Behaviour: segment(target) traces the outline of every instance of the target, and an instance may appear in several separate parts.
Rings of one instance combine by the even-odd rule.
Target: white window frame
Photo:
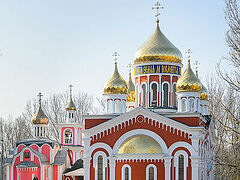
[[[122,166],[122,180],[125,180],[125,171],[124,171],[126,167],[129,168],[129,180],[131,180],[131,166],[128,164],[126,164]]]
[[[153,97],[153,93],[152,86],[154,84],[156,84],[157,88],[157,106],[159,106],[159,83],[158,85],[157,81],[154,81],[150,83],[150,91],[151,95],[150,100],[150,106],[152,106]]]
[[[194,98],[190,98],[189,101],[189,105],[190,109],[189,107],[190,112],[194,112],[195,110],[195,99]],[[193,105],[193,109],[192,107]]]
[[[63,144],[73,144],[73,130],[69,128],[66,128],[63,132]],[[72,142],[70,143],[66,143],[65,140],[65,131],[66,131],[69,130],[72,132]]]
[[[153,164],[149,164],[146,168],[146,180],[149,180],[149,168],[153,167],[154,171],[154,180],[157,180],[157,167]]]
[[[171,89],[170,84],[168,81],[164,81],[162,84],[162,89],[161,87],[162,91],[162,106],[164,106],[164,89],[163,88],[166,83],[168,86],[168,106],[166,107],[170,107],[170,98],[169,94],[171,90],[170,87]]]
[[[181,108],[182,112],[187,112],[187,98],[182,98],[181,101]],[[183,108],[184,102],[185,100],[185,109]]]
[[[102,156],[103,160],[103,180],[107,179],[106,178],[105,173],[107,165],[107,158],[106,154],[102,151],[99,151],[95,153],[93,157],[93,166],[95,170],[95,180],[98,180],[98,166],[97,168],[98,164],[98,157],[101,156]]]
[[[174,106],[174,102],[173,104],[174,100],[174,97],[173,99],[174,93],[174,84],[177,88],[176,83],[175,81],[172,85],[172,106]],[[177,95],[175,90],[175,102],[176,100],[175,104],[177,108]]]
[[[179,160],[179,156],[182,155],[184,156],[184,180],[187,180],[187,175],[188,159],[188,154],[184,151],[182,150],[177,151],[174,155],[174,164],[176,176],[176,179],[180,179],[178,177],[179,161],[178,163]]]
[[[146,83],[145,82],[141,84],[141,102],[141,106],[143,106],[143,87],[142,86],[145,85],[146,87],[145,101],[145,107],[147,107],[148,103],[147,99],[148,101],[147,95],[148,97],[148,87]]]

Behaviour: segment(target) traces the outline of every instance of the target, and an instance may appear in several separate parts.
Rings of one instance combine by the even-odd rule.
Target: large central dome
[[[182,58],[182,54],[181,53],[166,37],[161,31],[159,27],[159,26],[158,22],[155,31],[150,37],[136,52],[134,58],[134,64],[137,64],[149,62],[172,62],[181,63]]]

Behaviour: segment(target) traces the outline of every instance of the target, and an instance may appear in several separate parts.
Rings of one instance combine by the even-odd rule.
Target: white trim
[[[188,159],[188,155],[185,151],[181,150],[177,151],[174,155],[174,166],[176,169],[175,168],[176,175],[176,179],[178,179],[178,175],[179,173],[178,174],[179,166],[179,156],[182,155],[183,155],[184,159],[184,180],[187,180],[187,175]]]
[[[189,153],[190,151],[191,156],[196,156],[197,154],[197,153],[192,146],[191,144],[190,146],[190,144],[183,141],[178,141],[180,142],[177,142],[171,145],[168,150],[168,154],[171,155],[172,155],[173,151],[177,148],[179,147],[183,147],[187,149],[188,149]]]
[[[64,129],[63,134],[63,144],[73,144],[73,130],[72,129],[68,127],[69,128]],[[72,135],[72,138],[71,141],[72,139],[71,143],[66,143],[65,140],[65,131],[68,131],[66,130],[70,130]]]
[[[146,89],[145,98],[145,106],[148,107],[148,100],[147,102],[148,98],[147,99],[148,94],[149,90],[148,92],[148,87],[147,83],[143,82],[142,82],[140,86],[141,88],[140,87],[141,97],[141,102],[140,103],[142,107],[143,105],[142,101],[143,103],[143,90],[142,86],[145,85],[146,85]]]
[[[122,180],[125,180],[125,171],[124,173],[125,168],[129,168],[129,178],[127,179],[131,180],[131,166],[127,164],[126,164],[122,166],[122,172],[121,170],[122,174],[121,173]]]
[[[149,180],[149,168],[153,167],[154,171],[154,180],[157,180],[157,167],[153,164],[149,164],[146,168],[146,180]]]
[[[169,82],[168,81],[164,81],[162,84],[162,89],[161,87],[162,93],[162,97],[161,95],[162,99],[162,105],[164,108],[164,89],[163,91],[164,84],[168,84],[168,103],[167,107],[170,107],[170,99],[169,94],[171,90],[171,87]]]
[[[149,130],[143,129],[137,129],[129,131],[121,136],[116,142],[113,147],[113,155],[118,154],[119,147],[120,147],[125,140],[132,136],[140,134],[142,135],[146,135],[152,138],[157,141],[160,146],[162,149],[163,153],[168,153],[168,149],[163,139],[157,134]]]
[[[150,100],[150,105],[149,106],[153,105],[152,104],[153,98],[153,94],[152,85],[155,84],[156,84],[157,88],[157,105],[155,106],[159,106],[159,83],[156,81],[152,81],[150,84],[149,88],[150,90],[151,95]]]
[[[93,151],[98,148],[102,148],[106,150],[108,153],[110,157],[112,154],[112,149],[108,144],[102,143],[96,143],[91,146],[90,147],[88,152],[85,151],[84,153],[86,154],[85,157],[88,153],[89,156],[91,156]]]
[[[107,158],[106,154],[102,151],[99,151],[95,153],[93,157],[93,166],[95,170],[95,180],[98,180],[98,157],[101,156],[102,156],[103,160],[103,173],[102,171],[103,175],[103,180],[104,180],[106,179],[105,174],[105,173],[107,166]]]

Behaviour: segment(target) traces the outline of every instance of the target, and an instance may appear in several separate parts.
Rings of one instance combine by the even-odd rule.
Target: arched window
[[[157,180],[157,167],[153,164],[149,164],[146,168],[146,180]]]
[[[184,180],[184,157],[181,153],[181,155],[179,155],[178,160],[178,174],[179,180]]]
[[[64,143],[67,144],[71,144],[73,139],[73,137],[72,130],[70,129],[66,129],[64,132]]]
[[[131,167],[127,164],[125,164],[122,168],[122,180],[131,180]]]
[[[157,89],[157,84],[155,83],[154,82],[151,86],[151,98],[152,96],[151,101],[151,106],[156,107],[157,105],[157,96],[158,98]]]
[[[116,100],[115,103],[115,112],[117,113],[121,113],[121,107],[120,100]]]
[[[182,112],[186,112],[186,99],[182,99]]]
[[[173,84],[173,107],[177,107],[177,103],[175,102],[177,102],[176,89],[176,84]]]
[[[149,175],[148,173],[149,177],[149,180],[154,180],[154,169],[155,168],[151,167],[149,169]]]
[[[163,105],[164,107],[168,107],[168,105],[169,97],[168,99],[169,93],[169,87],[167,83],[166,82],[163,86]]]
[[[194,112],[194,99],[190,99],[190,111],[193,112]]]
[[[98,177],[97,175],[97,180],[103,180],[103,157],[102,156],[98,156],[98,157],[97,161],[98,159],[97,167]]]
[[[143,84],[142,87],[142,93],[141,104],[142,106],[146,106],[146,84]]]

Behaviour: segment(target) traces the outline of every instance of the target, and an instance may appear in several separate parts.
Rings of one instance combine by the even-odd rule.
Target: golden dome
[[[144,153],[162,153],[162,149],[158,143],[157,141],[156,141],[152,138],[148,136],[144,135],[136,135],[129,138],[125,141],[123,143],[120,147],[118,151],[118,154],[127,154]]]
[[[188,65],[185,71],[182,76],[178,79],[177,84],[177,92],[200,92],[202,87],[202,85],[199,79],[191,69],[190,60],[188,61]]]
[[[155,31],[150,37],[136,52],[134,58],[134,64],[136,64],[148,62],[172,62],[181,63],[182,58],[182,54],[181,53],[166,37],[161,31],[159,27],[159,26],[158,22]]]
[[[115,66],[113,74],[109,80],[105,83],[104,92],[103,94],[127,94],[127,85],[126,81],[122,78],[118,71],[117,64],[115,61]]]
[[[208,100],[208,92],[205,86],[203,85],[202,84],[202,88],[200,92],[201,94],[200,95],[200,99],[203,100]]]
[[[131,102],[135,102],[135,86],[132,81],[131,74],[130,72],[129,74],[129,80],[127,85],[128,89],[128,94],[127,101]]]
[[[76,110],[76,107],[72,99],[72,96],[70,95],[69,101],[67,105],[65,107],[66,110]]]
[[[47,126],[48,122],[48,118],[43,111],[41,105],[41,104],[40,102],[38,109],[34,115],[32,119],[32,124],[36,124],[34,125],[39,124],[46,124]]]

